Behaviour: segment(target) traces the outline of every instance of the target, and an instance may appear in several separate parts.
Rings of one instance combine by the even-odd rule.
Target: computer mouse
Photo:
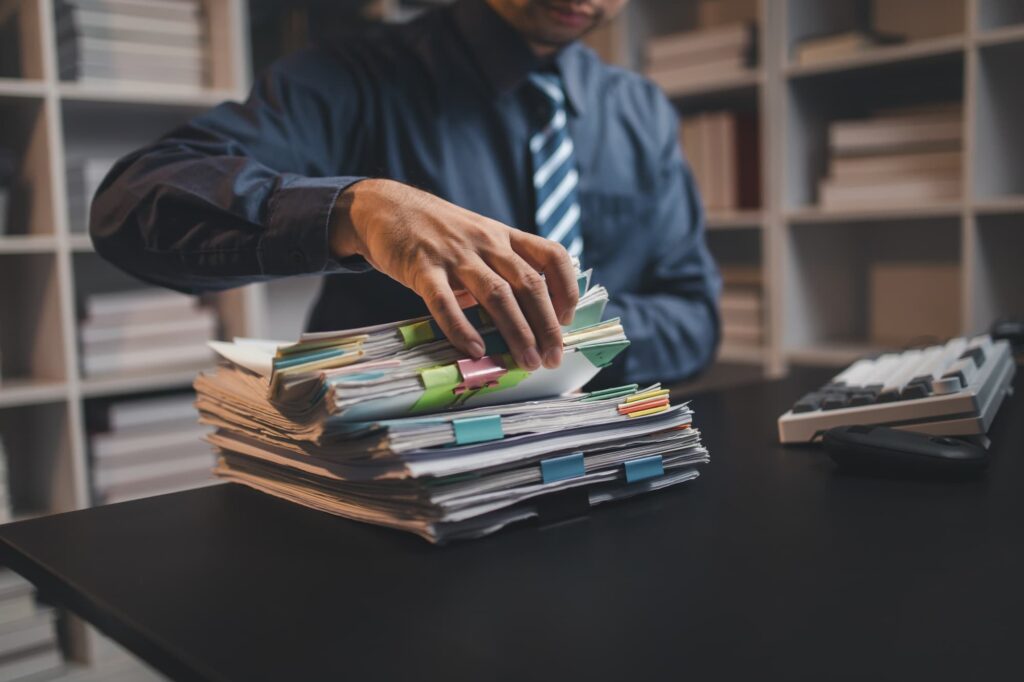
[[[970,474],[984,469],[989,464],[989,454],[987,450],[975,444],[959,439],[900,430],[883,426],[871,426],[853,425],[828,429],[823,436],[823,446],[835,462],[843,469],[898,474],[945,475]]]

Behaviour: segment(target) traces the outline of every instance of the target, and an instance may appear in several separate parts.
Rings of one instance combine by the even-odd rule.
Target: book
[[[881,45],[895,44],[903,41],[901,36],[870,31],[862,31],[855,30],[821,36],[806,38],[797,45],[794,51],[794,61],[801,66],[826,62],[851,56]]]
[[[960,174],[962,166],[962,151],[957,150],[922,150],[924,151],[862,156],[843,156],[831,158],[829,165],[829,176],[836,181],[852,181],[875,178],[882,176],[899,176],[918,173],[945,172],[953,174]]]
[[[57,674],[65,667],[60,651],[54,643],[38,648],[16,654],[6,658],[0,659],[0,680],[42,680]]]
[[[760,203],[760,149],[756,114],[744,111],[718,111],[687,116],[682,122],[680,135],[695,180],[700,191],[703,206],[710,211],[756,208]]]
[[[962,142],[963,122],[960,114],[950,115],[944,112],[932,114],[877,116],[862,120],[836,121],[829,126],[829,146],[833,153],[839,154],[894,153],[901,150],[942,148],[949,149],[959,148]]]
[[[116,374],[133,373],[143,371],[195,368],[210,365],[214,357],[207,345],[196,345],[180,347],[166,347],[128,352],[119,352],[99,354],[84,354],[82,358],[83,375],[87,377]]]
[[[743,22],[734,24],[702,29],[652,38],[647,41],[646,52],[648,64],[655,64],[661,61],[681,59],[698,55],[702,52],[712,51],[729,48],[737,52],[748,51],[753,41],[754,28],[750,23]]]
[[[125,326],[146,324],[174,319],[191,319],[197,308],[197,298],[169,290],[148,288],[89,295],[86,301],[86,318],[91,324],[109,326],[114,325]]]
[[[948,178],[913,178],[884,180],[867,184],[839,184],[826,178],[819,183],[819,202],[823,209],[856,209],[868,206],[898,206],[919,204],[920,202],[957,200],[961,195],[962,183],[960,177]]]
[[[176,421],[167,423],[161,426],[161,430],[151,429],[136,429],[93,434],[91,440],[93,457],[98,461],[123,459],[141,452],[170,452],[183,451],[203,442],[203,438],[210,430],[194,423],[194,406],[188,424]]]
[[[216,337],[218,320],[214,312],[208,309],[195,309],[191,318],[161,322],[118,326],[87,324],[83,324],[80,329],[80,337],[83,353],[91,355],[142,352],[157,347],[171,346],[175,347],[205,345],[207,341]]]
[[[649,68],[645,75],[670,96],[676,92],[718,81],[742,76],[750,72],[746,58],[742,56],[737,56],[730,58],[710,63],[660,68]]]
[[[56,640],[54,628],[54,613],[48,608],[37,607],[29,616],[0,624],[0,660],[11,655],[22,651],[34,649],[49,644],[54,644]]]
[[[108,422],[110,430],[116,432],[131,431],[144,433],[151,427],[163,428],[168,424],[176,425],[186,421],[193,421],[195,413],[193,392],[188,392],[159,397],[116,401],[108,407]]]

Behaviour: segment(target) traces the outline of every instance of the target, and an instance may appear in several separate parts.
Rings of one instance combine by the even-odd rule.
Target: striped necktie
[[[583,246],[577,188],[579,179],[573,142],[568,132],[565,96],[560,77],[553,73],[535,73],[530,75],[529,81],[546,105],[543,109],[546,113],[541,118],[539,129],[530,139],[529,144],[532,161],[536,206],[535,218],[537,234],[558,242],[565,246],[571,255],[581,259]]]

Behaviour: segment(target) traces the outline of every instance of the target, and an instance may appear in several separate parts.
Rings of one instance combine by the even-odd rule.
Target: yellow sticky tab
[[[658,407],[645,410],[642,410],[628,414],[628,418],[633,418],[645,416],[654,414],[666,411],[670,408],[668,405]]]
[[[667,389],[659,389],[643,393],[635,394],[627,397],[625,400],[626,403],[631,403],[658,397],[669,395],[670,391]]]

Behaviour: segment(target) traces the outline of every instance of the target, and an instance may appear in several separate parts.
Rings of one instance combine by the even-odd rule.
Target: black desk
[[[996,458],[987,476],[968,482],[910,482],[838,476],[819,452],[776,446],[775,418],[824,374],[804,375],[786,381],[704,395],[693,402],[713,458],[699,480],[671,491],[595,510],[588,518],[544,529],[520,526],[484,540],[436,549],[418,538],[309,511],[236,486],[223,486],[19,523],[0,529],[0,557],[63,603],[163,670],[177,677],[232,680],[409,679],[472,680],[508,679],[621,680],[645,679],[964,680],[1024,679],[1024,399],[1008,401],[992,429]]]

